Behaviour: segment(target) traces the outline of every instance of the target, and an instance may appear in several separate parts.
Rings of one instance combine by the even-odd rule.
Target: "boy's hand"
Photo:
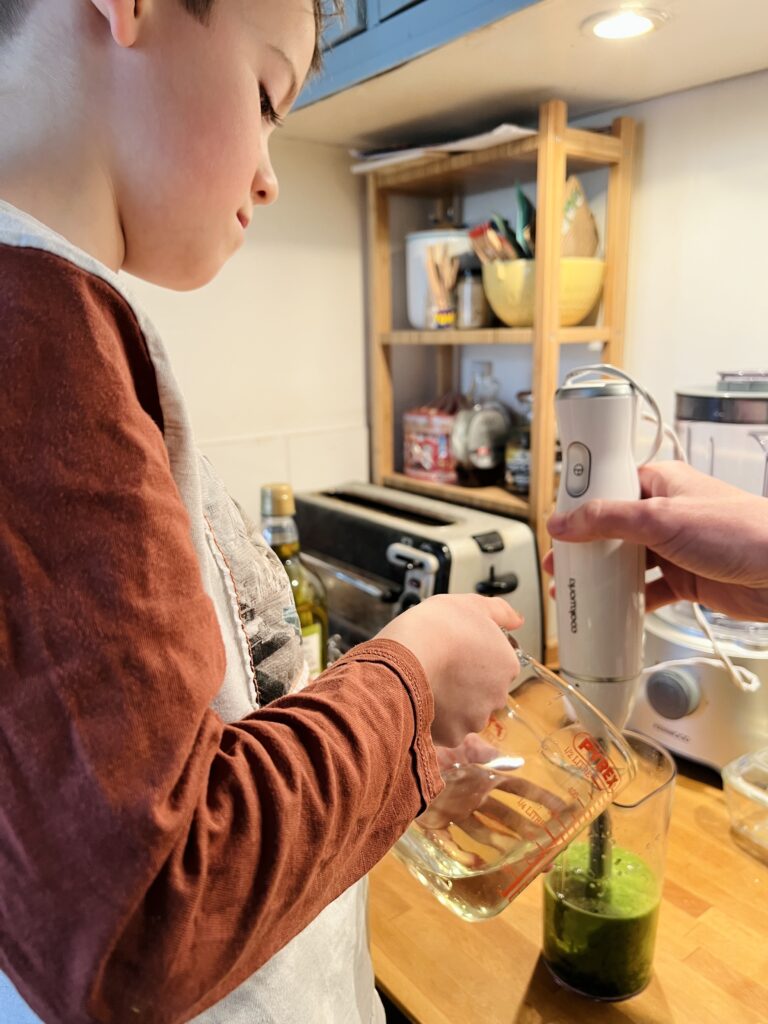
[[[476,595],[438,595],[401,614],[379,633],[379,637],[396,641],[408,648],[420,662],[432,688],[435,705],[435,716],[432,725],[432,739],[437,746],[456,747],[470,732],[479,732],[484,728],[492,712],[504,704],[512,681],[519,671],[519,664],[513,649],[500,627],[510,630],[518,629],[524,621],[502,598],[489,598]]]

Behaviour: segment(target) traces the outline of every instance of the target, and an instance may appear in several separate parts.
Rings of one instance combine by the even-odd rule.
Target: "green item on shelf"
[[[527,197],[518,182],[516,186],[516,198],[517,216],[515,237],[518,247],[525,258],[533,258],[534,254],[535,224],[535,208]]]
[[[514,232],[508,220],[498,213],[493,213],[490,218],[490,222],[495,231],[507,241],[513,248],[519,258],[525,258],[525,254],[518,243]]]
[[[554,975],[569,987],[585,995],[602,1000],[618,1000],[628,998],[640,992],[650,981],[660,898],[658,881],[651,869],[639,856],[618,846],[613,846],[609,881],[598,883],[589,871],[589,843],[575,843],[566,851],[567,865],[563,868],[557,865],[545,881],[544,934],[544,958]]]

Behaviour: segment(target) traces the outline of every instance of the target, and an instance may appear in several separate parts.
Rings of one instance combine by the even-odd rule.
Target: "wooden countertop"
[[[637,997],[621,1003],[599,1004],[567,993],[554,983],[540,959],[542,881],[538,878],[505,912],[488,922],[469,924],[445,909],[390,855],[371,873],[371,948],[379,987],[417,1024],[638,1024],[768,1024],[768,867],[739,849],[730,837],[723,793],[700,782],[678,776],[668,848],[666,878],[656,950],[655,975],[649,987]]]

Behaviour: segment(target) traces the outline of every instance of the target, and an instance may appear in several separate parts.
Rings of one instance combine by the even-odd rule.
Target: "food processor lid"
[[[703,608],[703,613],[709,624],[716,639],[730,644],[739,649],[743,657],[749,657],[757,651],[764,652],[768,649],[768,623],[743,621],[730,618],[720,613]],[[708,643],[708,640],[696,621],[692,605],[688,602],[680,602],[657,609],[652,614],[660,620],[685,634]]]
[[[556,391],[556,400],[580,398],[613,397],[622,397],[631,396],[635,393],[630,382],[618,380],[590,380],[585,382],[568,383]]]
[[[768,370],[750,370],[746,371],[718,371],[719,380],[717,384],[717,392],[756,392],[768,395]]]
[[[768,370],[748,370],[744,371],[720,371],[718,384],[713,387],[699,387],[679,389],[676,394],[676,420],[681,421],[702,421],[756,425],[768,425]]]

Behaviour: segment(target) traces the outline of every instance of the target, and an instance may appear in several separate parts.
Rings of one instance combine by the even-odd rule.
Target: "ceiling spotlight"
[[[595,15],[586,20],[581,27],[582,32],[596,36],[601,39],[614,40],[634,38],[647,34],[663,26],[669,17],[665,12],[643,7],[624,7]]]

